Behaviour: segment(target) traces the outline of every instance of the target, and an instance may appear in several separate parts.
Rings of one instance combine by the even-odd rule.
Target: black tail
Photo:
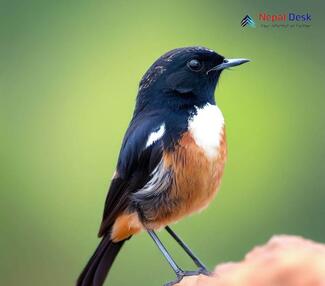
[[[115,243],[111,241],[109,235],[105,235],[94,253],[80,275],[77,281],[76,286],[102,286],[109,271],[114,261],[124,242],[124,241],[119,242]]]

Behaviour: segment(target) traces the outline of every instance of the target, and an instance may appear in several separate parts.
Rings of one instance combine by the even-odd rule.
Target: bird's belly
[[[147,226],[154,229],[158,229],[174,222],[186,216],[199,211],[205,208],[213,198],[218,189],[223,172],[226,159],[226,144],[224,127],[220,132],[220,141],[215,148],[215,150],[210,149],[209,155],[203,147],[198,145],[190,131],[184,133],[178,145],[175,150],[164,154],[164,163],[166,168],[170,168],[173,173],[173,181],[166,200],[157,212],[159,215]]]

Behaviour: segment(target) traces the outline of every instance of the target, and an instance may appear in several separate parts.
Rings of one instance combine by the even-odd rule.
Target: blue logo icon
[[[253,28],[257,27],[256,26],[254,21],[253,18],[248,15],[246,15],[241,21],[241,26],[243,27],[247,26]]]

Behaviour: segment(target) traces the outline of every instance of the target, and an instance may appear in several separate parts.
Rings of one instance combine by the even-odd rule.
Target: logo
[[[254,15],[256,22],[251,16],[247,15],[242,19],[240,23],[242,27],[248,27],[255,28],[257,24],[261,28],[307,28],[311,27],[312,19],[312,14],[310,13],[283,12],[274,14],[270,14],[266,12],[261,12],[256,15]]]
[[[246,15],[241,21],[241,26],[243,27],[247,26],[252,28],[256,28],[254,27],[256,26],[254,21],[253,18],[248,15]]]

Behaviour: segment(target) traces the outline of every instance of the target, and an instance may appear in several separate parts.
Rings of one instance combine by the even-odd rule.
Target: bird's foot
[[[181,271],[177,273],[177,278],[174,280],[163,285],[166,286],[172,286],[179,283],[184,277],[189,276],[196,276],[201,274],[202,275],[208,276],[212,273],[207,270],[208,269],[202,268],[197,269],[199,270],[193,271]]]
[[[211,272],[205,268],[200,268],[197,270],[198,274],[197,275],[201,274],[207,276],[209,276],[213,273]]]

